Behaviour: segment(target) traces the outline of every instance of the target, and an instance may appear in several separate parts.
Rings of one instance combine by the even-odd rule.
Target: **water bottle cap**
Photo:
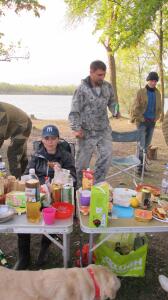
[[[30,169],[29,170],[29,174],[34,175],[35,175],[35,170],[36,169],[32,168]]]

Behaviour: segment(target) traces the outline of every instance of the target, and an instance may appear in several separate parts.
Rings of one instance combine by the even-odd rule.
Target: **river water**
[[[68,119],[68,115],[70,111],[71,103],[72,96],[56,95],[0,95],[0,101],[7,102],[12,104],[20,108],[25,111],[28,115],[34,115],[36,118],[41,119],[62,120],[66,120]],[[168,109],[168,98],[166,98],[165,101],[165,113]]]
[[[70,109],[72,96],[54,95],[0,95],[0,101],[9,103],[14,105],[20,108],[25,111],[28,115],[33,115],[37,118],[40,119],[63,120],[67,120]]]

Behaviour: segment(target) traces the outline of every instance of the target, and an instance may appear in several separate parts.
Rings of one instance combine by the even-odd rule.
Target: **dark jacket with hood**
[[[35,172],[39,179],[41,185],[45,183],[45,177],[48,176],[51,180],[54,176],[54,172],[53,168],[48,168],[48,162],[58,162],[61,166],[61,167],[65,169],[70,170],[70,174],[72,175],[74,183],[74,187],[76,183],[76,172],[74,159],[72,155],[67,151],[59,144],[57,145],[56,152],[55,154],[48,154],[48,153],[43,145],[42,141],[39,145],[38,150],[33,154],[26,170],[25,174],[28,174],[30,168],[34,168]]]

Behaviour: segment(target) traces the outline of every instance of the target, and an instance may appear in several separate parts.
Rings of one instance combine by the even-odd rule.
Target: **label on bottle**
[[[25,188],[26,201],[29,202],[35,202],[40,201],[40,194],[38,188]]]

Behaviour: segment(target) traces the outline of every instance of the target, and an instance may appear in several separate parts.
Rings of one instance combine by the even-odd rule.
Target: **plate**
[[[142,189],[146,189],[150,191],[153,195],[158,196],[159,196],[161,191],[160,192],[160,188],[157,187],[152,185],[146,184],[140,184],[136,187],[136,191],[139,192],[143,191],[142,190]]]
[[[15,213],[15,209],[7,205],[0,205],[0,223],[6,222],[7,221],[13,218],[13,217]]]
[[[166,223],[168,223],[168,218],[162,219],[160,219],[156,217],[153,215],[153,218],[158,221]]]

